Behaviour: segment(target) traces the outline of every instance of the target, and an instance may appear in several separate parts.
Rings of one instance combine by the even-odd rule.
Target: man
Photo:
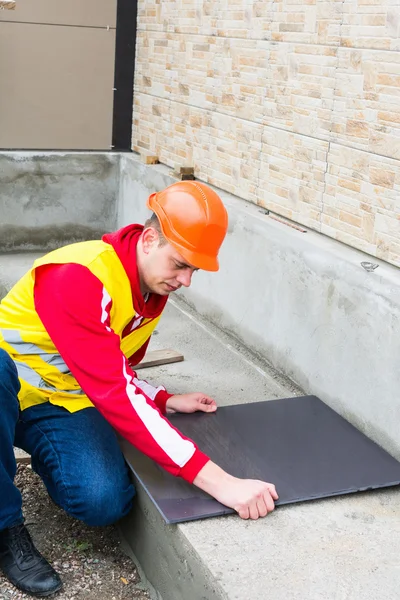
[[[130,225],[99,240],[69,245],[48,254],[35,262],[32,268],[13,288],[0,304],[0,567],[13,584],[32,595],[49,596],[62,586],[58,575],[36,549],[23,522],[21,495],[13,483],[16,471],[13,444],[31,453],[33,468],[42,478],[52,499],[69,514],[92,526],[111,524],[129,512],[135,491],[117,441],[115,430],[169,472],[194,484],[237,512],[243,519],[263,517],[273,509],[277,495],[273,484],[235,478],[218,467],[191,441],[174,428],[164,416],[167,410],[191,413],[197,411],[211,412],[217,410],[214,400],[201,393],[173,395],[138,378],[132,368],[143,358],[151,335],[159,320],[170,293],[190,284],[193,273],[198,269],[218,271],[218,253],[227,231],[227,213],[218,195],[203,183],[190,181],[176,183],[148,198],[148,206],[154,214],[144,225]]]

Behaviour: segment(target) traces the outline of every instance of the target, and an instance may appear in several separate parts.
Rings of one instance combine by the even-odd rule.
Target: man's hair
[[[147,219],[145,223],[144,224],[144,228],[152,227],[153,228],[157,231],[159,238],[159,247],[163,246],[168,243],[167,242],[167,241],[162,232],[162,231],[159,220],[156,214],[152,213],[151,217]]]

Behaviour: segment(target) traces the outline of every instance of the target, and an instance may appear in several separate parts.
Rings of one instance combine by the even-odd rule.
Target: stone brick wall
[[[16,6],[16,4],[15,0],[0,0],[0,10],[14,10]]]
[[[197,177],[279,214],[396,265],[400,263],[400,0],[139,0],[139,15],[132,148],[137,151],[148,150],[169,166],[194,166]]]

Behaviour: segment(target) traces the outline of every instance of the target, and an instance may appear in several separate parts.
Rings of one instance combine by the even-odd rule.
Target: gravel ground
[[[53,596],[54,600],[147,600],[151,596],[142,584],[134,563],[121,552],[117,533],[115,527],[91,528],[71,518],[53,504],[41,480],[28,465],[19,464],[15,483],[22,492],[25,518],[25,522],[37,547],[59,573],[64,583],[63,589]],[[17,591],[0,573],[0,600],[20,600],[32,597]]]

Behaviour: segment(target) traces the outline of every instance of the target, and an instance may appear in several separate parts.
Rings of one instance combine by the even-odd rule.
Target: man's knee
[[[69,514],[91,526],[105,526],[116,522],[129,513],[135,493],[135,489],[133,485],[127,477],[119,481],[102,479],[100,481],[94,472],[93,481],[74,490],[73,497],[70,493],[66,509]]]

